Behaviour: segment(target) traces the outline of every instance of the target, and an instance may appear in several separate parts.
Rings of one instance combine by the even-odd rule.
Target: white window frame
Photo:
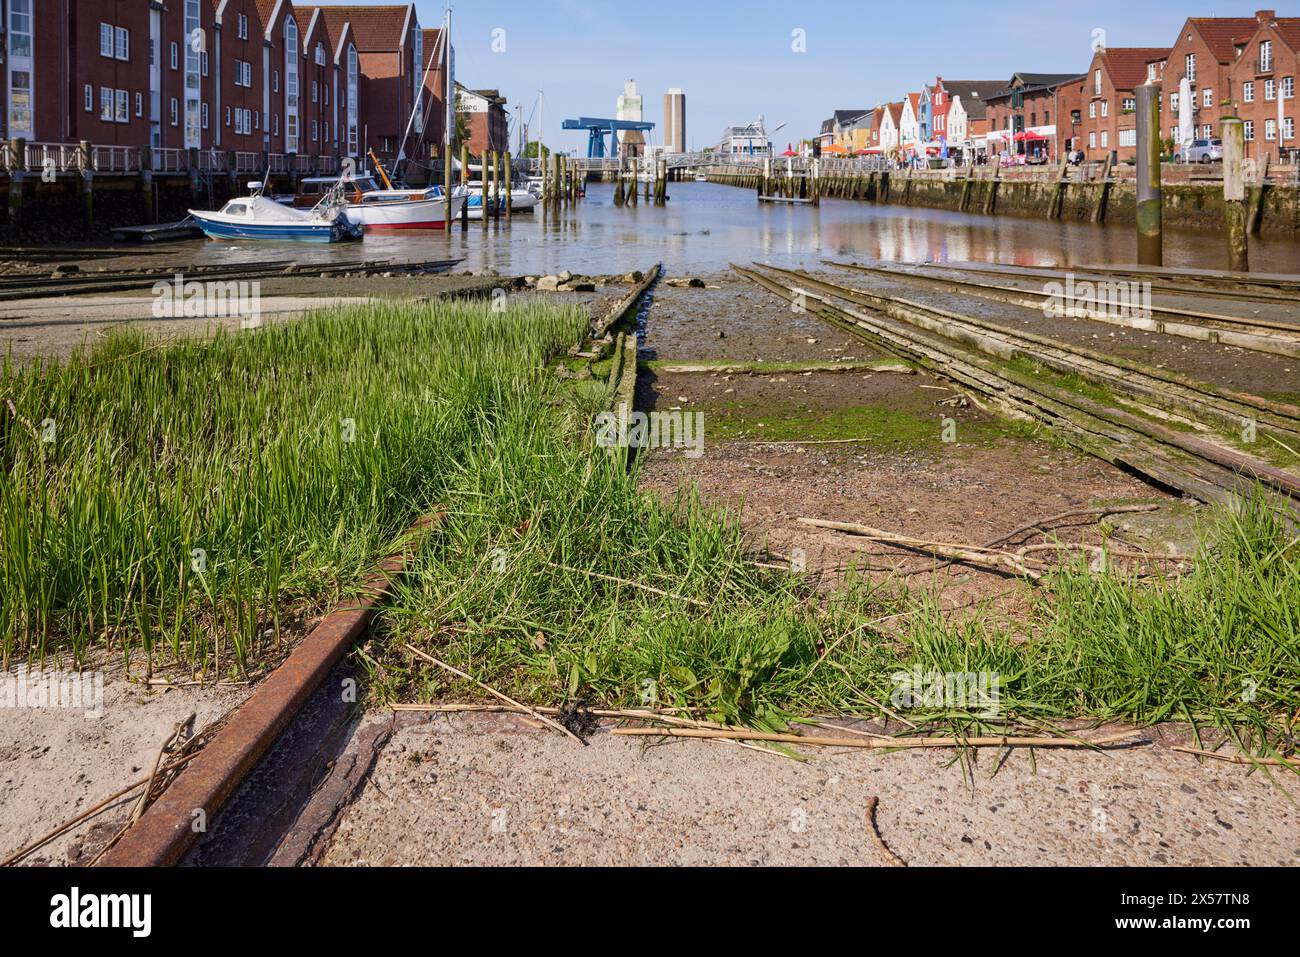
[[[1254,140],[1254,120],[1245,120],[1243,125],[1244,127],[1244,139],[1249,142]]]
[[[113,122],[113,111],[114,107],[113,96],[113,89],[106,87],[101,87],[99,100],[100,104],[99,117],[102,122]]]
[[[139,118],[143,117],[143,93],[138,91],[135,94],[135,116]]]
[[[1203,108],[1209,108],[1213,107],[1213,88],[1205,88],[1202,92],[1202,104]]]
[[[122,27],[114,27],[114,58],[120,61],[129,62],[130,56],[130,45],[129,30]]]
[[[106,22],[101,21],[99,25],[100,33],[100,57],[112,59],[114,55],[114,41],[113,26]]]
[[[209,128],[209,104],[202,101],[200,110],[201,114],[201,129],[206,130]]]
[[[1243,102],[1248,103],[1253,103],[1255,99],[1255,85],[1254,81],[1244,81],[1242,90],[1243,96]]]
[[[1261,70],[1267,71],[1272,68],[1272,40],[1265,40],[1260,42],[1259,49],[1259,65]]]
[[[94,113],[94,89],[93,84],[84,84],[84,108],[85,112]]]
[[[244,14],[240,12],[237,16],[237,35],[239,39],[246,40],[248,37],[248,17]]]
[[[1277,126],[1275,118],[1265,118],[1264,129],[1264,138],[1265,142],[1272,142],[1276,140],[1277,132]]]
[[[179,126],[179,116],[180,114],[178,98],[172,97],[169,102],[169,113],[170,125],[174,127]]]
[[[114,123],[130,123],[130,98],[129,91],[122,89],[116,89],[115,94]]]
[[[1276,100],[1277,88],[1275,79],[1266,79],[1264,82],[1264,102],[1272,102]]]

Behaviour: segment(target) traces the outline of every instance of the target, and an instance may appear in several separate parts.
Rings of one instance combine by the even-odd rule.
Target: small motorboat
[[[694,181],[698,183],[703,182],[708,182],[706,174],[702,173],[697,173],[694,178]]]
[[[346,208],[349,219],[360,224],[366,231],[387,231],[419,229],[444,229],[447,224],[447,203],[443,189],[436,186],[423,189],[405,190],[374,190],[360,194],[359,200],[350,200]],[[451,200],[451,219],[454,223],[466,199],[453,193]]]
[[[455,191],[455,195],[463,195],[468,209],[468,218],[472,220],[482,219],[484,202],[481,182],[471,182]],[[510,193],[510,201],[512,213],[531,212],[537,204],[539,197],[530,189],[513,189]],[[504,194],[498,200],[498,212],[505,213],[506,201]]]
[[[209,238],[223,240],[248,240],[328,243],[359,237],[362,228],[349,220],[337,192],[331,192],[308,211],[282,204],[262,195],[259,188],[252,195],[229,200],[220,211],[187,210]]]

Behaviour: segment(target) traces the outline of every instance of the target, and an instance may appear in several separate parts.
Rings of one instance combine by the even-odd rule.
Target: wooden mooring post
[[[79,143],[78,152],[80,157],[81,173],[79,181],[79,187],[83,217],[83,239],[89,240],[93,233],[93,183],[95,174],[94,167],[93,150],[90,141],[82,139]]]
[[[625,157],[620,157],[618,166],[615,171],[615,187],[613,200],[615,207],[621,207],[625,205],[624,184],[626,173],[626,161]]]
[[[22,137],[10,139],[11,170],[9,177],[8,208],[8,221],[7,232],[9,243],[17,245],[21,242],[22,219],[23,213],[26,139]]]
[[[1110,181],[1112,165],[1111,156],[1108,152],[1103,166],[1100,183],[1095,192],[1095,197],[1090,217],[1091,223],[1100,223],[1104,221],[1111,185]]]
[[[1137,258],[1140,265],[1163,266],[1162,225],[1163,212],[1161,182],[1160,101],[1161,85],[1149,82],[1136,88],[1136,135],[1137,139],[1136,202]],[[1109,154],[1106,165],[1109,172]]]
[[[513,188],[511,155],[508,149],[504,155],[505,206],[506,217],[508,221],[512,218],[512,196]]]
[[[638,205],[638,201],[639,193],[638,188],[639,184],[638,177],[638,163],[637,159],[634,155],[630,160],[629,198],[630,204],[634,207]]]
[[[481,210],[481,227],[485,232],[487,228],[489,217],[489,161],[490,155],[486,148],[481,155],[480,186]]]
[[[1232,271],[1245,272],[1249,271],[1247,226],[1245,202],[1246,198],[1243,167],[1244,149],[1244,121],[1237,116],[1228,116],[1221,119],[1221,134],[1223,153],[1223,191],[1225,232],[1228,246],[1228,269]]]
[[[1059,220],[1063,217],[1064,197],[1068,179],[1068,160],[1062,159],[1059,165],[1049,211],[1049,218]]]

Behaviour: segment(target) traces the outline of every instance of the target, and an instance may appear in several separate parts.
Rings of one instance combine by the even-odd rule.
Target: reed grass
[[[0,373],[0,648],[3,662],[68,654],[79,662],[97,646],[206,669],[242,671],[279,645],[282,611],[305,601],[321,602],[351,586],[404,528],[437,500],[469,444],[489,432],[502,402],[536,391],[547,358],[576,342],[587,321],[580,311],[521,301],[498,313],[481,304],[379,304],[315,315],[301,321],[163,346],[134,332],[120,332],[64,361],[17,366],[7,356]]]

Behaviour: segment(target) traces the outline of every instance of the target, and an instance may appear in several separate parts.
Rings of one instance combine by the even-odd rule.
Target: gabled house
[[[853,150],[853,141],[852,130],[859,119],[870,111],[858,109],[856,110],[836,110],[832,116],[833,126],[833,142],[849,150]]]
[[[372,148],[386,168],[394,169],[399,159],[410,157],[422,135],[423,110],[414,110],[418,98],[423,103],[421,84],[425,64],[424,37],[413,3],[392,5],[321,6],[331,36],[341,36],[344,23],[349,27],[349,42],[356,49],[359,79],[359,114],[365,117],[358,132],[358,151],[363,156]],[[413,110],[417,119],[411,121]]]
[[[338,155],[338,126],[336,109],[338,100],[338,66],[334,58],[335,44],[321,7],[294,5],[294,15],[302,27],[301,44],[302,53],[301,70],[301,124],[304,152],[319,155]]]
[[[263,89],[265,82],[263,51],[265,29],[261,22],[257,0],[214,0],[214,30],[209,55],[214,82],[212,127],[214,148],[244,152],[260,152],[263,147]]]
[[[1295,150],[1300,144],[1296,137],[1295,79],[1300,70],[1300,17],[1276,17],[1271,10],[1259,11],[1253,30],[1236,39],[1237,59],[1228,72],[1233,102],[1245,123],[1246,157],[1261,159],[1267,156],[1277,160],[1280,149]]]
[[[1238,41],[1254,33],[1261,14],[1271,17],[1272,11],[1261,11],[1254,17],[1191,17],[1183,24],[1169,53],[1162,94],[1163,124],[1162,134],[1177,140],[1180,134],[1182,81],[1186,77],[1192,97],[1193,137],[1218,136],[1223,101],[1230,99],[1230,71],[1237,62],[1240,48]]]
[[[921,142],[918,114],[920,92],[906,94],[902,104],[902,109],[899,121],[899,145],[903,150],[915,152]]]
[[[895,155],[900,147],[900,130],[904,103],[899,102],[885,104],[881,116],[879,146],[886,155]]]
[[[1080,108],[1081,118],[1078,138],[1088,160],[1099,160],[1114,150],[1120,163],[1136,159],[1136,88],[1149,80],[1163,82],[1164,68],[1169,52],[1168,48],[1100,48],[1095,51],[1082,85],[1083,102]]]
[[[983,132],[987,116],[987,99],[1004,88],[1007,82],[1001,80],[957,80],[942,80],[942,85],[948,106],[940,135],[934,138],[948,146],[950,150],[967,150],[971,148],[974,135],[978,132]]]

